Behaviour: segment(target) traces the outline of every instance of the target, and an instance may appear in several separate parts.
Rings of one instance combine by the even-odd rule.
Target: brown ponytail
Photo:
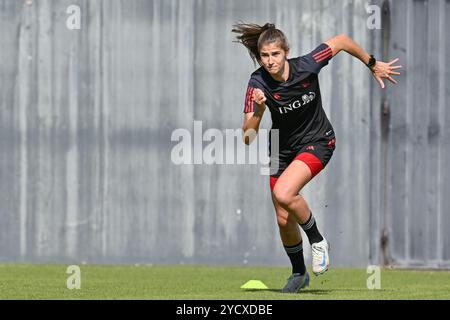
[[[251,57],[254,62],[258,62],[260,64],[261,59],[259,54],[261,47],[269,43],[278,42],[280,47],[287,52],[289,50],[289,46],[286,38],[284,34],[281,30],[275,28],[275,24],[267,23],[265,25],[261,26],[257,24],[249,23],[241,23],[233,25],[232,33],[233,32],[241,35],[236,36],[237,42],[243,44],[248,50]]]

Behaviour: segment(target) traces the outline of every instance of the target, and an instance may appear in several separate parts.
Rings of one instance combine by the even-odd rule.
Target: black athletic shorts
[[[305,145],[299,146],[293,150],[280,150],[278,158],[276,154],[271,155],[271,172],[270,183],[272,191],[278,178],[294,160],[299,160],[305,163],[310,169],[313,177],[317,175],[328,163],[332,156],[335,149],[336,138],[331,137],[326,140],[322,140]]]

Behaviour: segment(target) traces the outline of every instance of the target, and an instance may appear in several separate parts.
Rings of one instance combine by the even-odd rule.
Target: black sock
[[[298,273],[303,275],[306,271],[303,254],[302,242],[300,242],[300,243],[294,246],[284,246],[285,250],[291,261],[292,267],[292,273]]]
[[[310,244],[316,243],[322,241],[323,237],[320,233],[317,227],[317,225],[314,217],[311,212],[309,218],[307,222],[303,224],[300,224],[301,228],[303,229],[307,236],[309,240]]]

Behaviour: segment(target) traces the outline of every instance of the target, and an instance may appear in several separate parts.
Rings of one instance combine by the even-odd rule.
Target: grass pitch
[[[188,265],[182,266],[161,266],[133,265],[129,266],[87,265],[80,265],[81,275],[81,288],[69,290],[66,283],[69,276],[66,272],[68,265],[10,264],[0,264],[0,299],[165,299],[169,300],[212,299],[217,300],[226,299],[235,300],[320,299],[380,299],[384,300],[399,299],[450,299],[450,271],[418,271],[381,269],[381,289],[369,290],[367,286],[367,280],[371,275],[366,273],[366,269],[332,269],[324,275],[316,277],[310,271],[311,279],[310,286],[297,294],[283,294],[279,292],[290,273],[290,268],[272,267],[225,267]],[[263,281],[269,289],[245,291],[239,287],[251,279]]]

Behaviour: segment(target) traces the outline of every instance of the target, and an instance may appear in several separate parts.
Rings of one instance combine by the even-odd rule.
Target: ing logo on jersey
[[[299,108],[311,102],[315,99],[316,95],[314,92],[310,92],[307,94],[305,94],[301,96],[301,100],[297,100],[293,102],[286,106],[280,107],[278,107],[278,112],[279,110],[280,114],[285,114],[289,112]]]

